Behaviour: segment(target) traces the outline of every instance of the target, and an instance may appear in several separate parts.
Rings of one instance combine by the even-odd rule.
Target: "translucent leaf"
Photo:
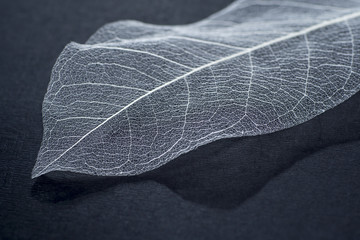
[[[71,43],[66,46],[55,64],[43,105],[44,137],[33,172],[33,178],[52,171],[64,171],[107,176],[134,175],[154,169],[195,148],[218,139],[264,134],[295,126],[314,117],[344,101],[360,89],[360,4],[355,1],[318,1],[317,4],[293,1],[249,1],[236,1],[227,8],[197,23],[175,26],[157,26],[134,21],[122,21],[108,24],[100,29],[84,44]]]

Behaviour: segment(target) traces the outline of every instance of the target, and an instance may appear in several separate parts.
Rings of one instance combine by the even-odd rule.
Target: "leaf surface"
[[[108,24],[101,28],[84,44],[71,43],[66,46],[55,64],[43,105],[44,136],[32,176],[36,177],[52,171],[66,171],[105,176],[135,175],[154,169],[195,148],[218,139],[225,138],[265,134],[298,125],[335,106],[347,99],[360,89],[360,3],[356,1],[343,1],[339,3],[324,0],[313,3],[290,1],[244,1],[235,2],[225,9],[197,23],[174,26],[159,26],[133,21],[121,21]]]

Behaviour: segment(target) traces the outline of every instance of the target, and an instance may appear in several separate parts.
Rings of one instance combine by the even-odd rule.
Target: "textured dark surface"
[[[94,179],[76,182],[65,182],[42,177],[32,181],[30,177],[42,136],[41,105],[49,79],[52,66],[63,47],[70,41],[83,42],[104,23],[122,19],[131,19],[160,24],[182,24],[196,21],[226,6],[231,1],[134,1],[106,1],[1,1],[0,6],[1,22],[0,93],[0,239],[230,239],[360,239],[360,93],[356,95],[341,105],[299,126],[272,134],[246,138],[222,140],[200,148],[175,160],[161,168],[139,177]]]

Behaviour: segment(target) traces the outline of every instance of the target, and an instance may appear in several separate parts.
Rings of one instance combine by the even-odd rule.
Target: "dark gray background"
[[[183,156],[156,170],[138,177],[96,179],[78,182],[63,182],[44,177],[34,180],[30,178],[42,137],[41,104],[48,83],[52,66],[64,46],[71,41],[83,43],[91,34],[105,23],[122,19],[134,19],[155,24],[184,24],[199,20],[224,7],[232,1],[180,0],[173,1],[157,0],[47,1],[25,1],[14,0],[0,2],[0,164],[0,239],[236,239],[360,239],[360,93],[346,102],[314,119],[296,127],[268,135],[217,141]]]

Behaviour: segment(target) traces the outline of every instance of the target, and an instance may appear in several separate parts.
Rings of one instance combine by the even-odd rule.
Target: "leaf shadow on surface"
[[[360,139],[360,92],[342,104],[309,121],[295,127],[270,134],[250,137],[224,139],[208,144],[181,156],[157,169],[139,176],[129,177],[94,177],[82,175],[83,179],[63,180],[56,176],[55,179],[44,176],[37,178],[31,190],[31,196],[40,201],[54,203],[73,200],[86,195],[103,191],[121,184],[134,184],[140,181],[155,181],[165,186],[185,199],[212,208],[228,209],[237,207],[260,190],[274,177],[292,166],[296,162],[321,149],[332,145]]]

